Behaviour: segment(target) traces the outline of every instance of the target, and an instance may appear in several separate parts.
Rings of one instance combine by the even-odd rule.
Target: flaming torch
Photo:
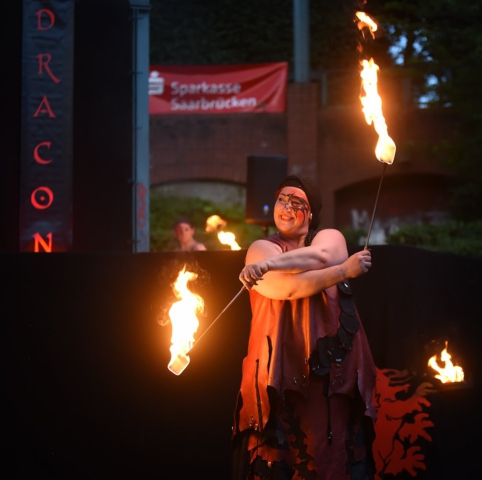
[[[375,156],[383,164],[383,168],[374,208],[364,248],[367,248],[383,179],[387,165],[392,164],[395,156],[396,146],[393,140],[388,134],[388,130],[382,110],[382,100],[378,93],[378,74],[379,68],[372,58],[368,60],[365,59],[361,61],[362,70],[360,74],[362,82],[362,91],[360,98],[365,119],[368,125],[373,125],[379,137],[375,150]],[[367,27],[374,39],[377,28],[376,22],[363,12],[357,12],[356,15],[358,19],[358,28],[362,30]]]
[[[444,363],[444,367],[439,366],[437,359],[437,355],[432,356],[428,361],[428,365],[437,372],[439,373],[435,375],[435,378],[439,379],[443,384],[447,383],[460,382],[464,382],[464,372],[462,367],[454,365],[451,360],[451,355],[448,353],[447,348],[448,343],[446,340],[445,345],[445,350],[444,348],[440,355],[440,360]]]
[[[164,326],[171,322],[172,327],[171,344],[170,350],[171,354],[171,359],[168,365],[168,369],[176,375],[180,375],[190,363],[189,353],[199,341],[246,288],[244,285],[229,303],[199,337],[195,344],[194,334],[197,332],[199,325],[197,315],[204,312],[204,301],[202,297],[190,291],[187,284],[199,277],[196,273],[186,270],[185,264],[178,275],[176,280],[173,285],[173,291],[175,295],[179,300],[171,305],[168,313],[170,321],[159,321]]]
[[[225,232],[221,230],[227,225],[227,222],[217,215],[211,215],[206,221],[206,232],[213,232],[218,231],[217,235],[220,242],[225,245],[229,245],[232,250],[240,250],[241,248],[237,243],[235,239],[235,235],[231,232]]]
[[[195,273],[186,270],[186,265],[179,273],[177,278],[173,285],[173,290],[176,296],[179,300],[171,305],[169,312],[169,316],[172,327],[171,345],[170,349],[171,355],[171,359],[168,365],[168,369],[176,375],[180,375],[189,364],[190,359],[187,355],[192,348],[194,343],[194,335],[200,325],[196,314],[204,312],[204,301],[200,296],[191,292],[187,286],[188,282],[195,280],[199,276]]]
[[[231,232],[226,232],[220,231],[222,232],[218,232],[218,238],[221,243],[230,246],[231,250],[240,250],[241,248],[238,244],[235,239],[235,235]]]

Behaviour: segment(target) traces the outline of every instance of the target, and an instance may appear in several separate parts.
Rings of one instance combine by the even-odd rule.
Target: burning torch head
[[[206,229],[205,227],[206,232],[214,232],[222,230],[227,224],[228,223],[224,220],[218,215],[211,215],[206,221]]]
[[[313,184],[309,178],[301,175],[289,175],[283,179],[278,187],[276,194],[276,198],[281,189],[286,186],[291,186],[299,188],[305,192],[309,203],[312,215],[312,218],[309,229],[311,231],[316,231],[319,225],[322,206],[321,194],[319,188]]]

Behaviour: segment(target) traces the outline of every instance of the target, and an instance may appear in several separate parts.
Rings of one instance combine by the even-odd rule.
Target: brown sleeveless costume
[[[311,297],[297,300],[271,300],[251,289],[250,294],[252,317],[247,356],[243,359],[241,384],[234,415],[232,480],[280,479],[331,480],[362,480],[374,478],[370,447],[373,440],[373,420],[376,414],[372,400],[376,371],[365,333],[359,319],[348,283],[344,282]],[[281,246],[283,252],[293,248],[277,233],[266,239]]]

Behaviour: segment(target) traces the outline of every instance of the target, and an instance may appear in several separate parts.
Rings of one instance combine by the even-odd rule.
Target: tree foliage
[[[372,6],[387,27],[388,37],[393,46],[405,43],[400,50],[400,65],[411,74],[417,97],[428,95],[428,108],[443,108],[453,110],[459,120],[453,141],[441,143],[442,152],[438,155],[442,164],[452,170],[457,181],[452,193],[451,201],[454,219],[469,221],[482,218],[482,164],[480,160],[482,149],[482,60],[482,0],[415,0],[411,2],[372,0],[366,6]]]
[[[482,259],[482,221],[466,222],[451,221],[445,224],[439,225],[415,225],[403,226],[387,237],[387,244],[396,245],[403,245],[414,246],[434,251],[445,252],[451,252],[460,255],[470,257],[476,259]]]
[[[273,62],[289,62],[292,71],[294,33],[293,22],[294,0],[151,0],[151,38],[150,59],[152,64],[179,65],[239,64]],[[355,69],[358,61],[357,45],[359,34],[355,22],[355,2],[335,0],[310,1],[310,37],[311,66],[314,71],[333,69]]]

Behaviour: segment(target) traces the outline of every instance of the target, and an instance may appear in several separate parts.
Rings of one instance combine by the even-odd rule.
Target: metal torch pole
[[[226,306],[216,318],[204,331],[201,335],[196,341],[191,348],[186,354],[191,352],[195,346],[199,343],[200,340],[206,333],[214,324],[229,307],[239,296],[246,288],[245,284],[242,287],[232,300]]]
[[[364,250],[366,250],[368,246],[369,239],[371,232],[375,215],[376,210],[380,192],[386,168],[388,164],[387,163],[383,163],[383,167],[382,174],[381,176],[377,194],[375,203],[369,228],[366,239]]]

